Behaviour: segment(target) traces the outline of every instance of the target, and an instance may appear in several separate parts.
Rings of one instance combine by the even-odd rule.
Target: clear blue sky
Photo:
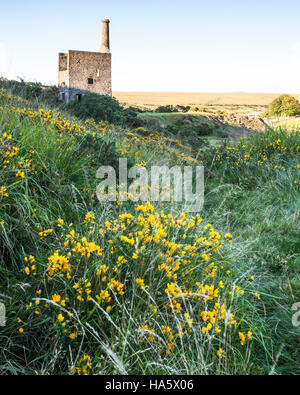
[[[113,56],[113,91],[170,91],[227,92],[232,91],[300,93],[300,0],[150,0],[79,0],[0,0],[0,74],[12,78],[17,76],[46,83],[57,84],[57,53],[73,49],[97,51],[101,40],[101,18],[111,19],[111,48]]]

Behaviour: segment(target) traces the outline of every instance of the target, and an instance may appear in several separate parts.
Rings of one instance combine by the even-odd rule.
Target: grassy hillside
[[[7,325],[0,328],[0,372],[16,374],[238,374],[299,373],[299,329],[292,325],[292,305],[300,300],[299,214],[300,132],[281,130],[257,134],[237,143],[194,149],[173,138],[149,133],[143,129],[126,130],[116,126],[89,120],[83,123],[69,115],[10,94],[3,89],[0,95],[0,142],[1,146],[0,199],[0,301],[6,305]],[[142,164],[149,168],[154,164],[204,164],[206,175],[206,193],[204,210],[196,216],[187,215],[179,205],[124,202],[100,203],[96,197],[96,171],[100,165],[117,165],[118,157],[127,157],[130,164]]]
[[[200,148],[206,146],[219,144],[225,141],[237,140],[243,137],[247,137],[254,133],[265,129],[264,125],[258,120],[239,117],[231,117],[226,114],[218,116],[198,113],[193,114],[189,113],[154,113],[144,112],[138,115],[138,118],[148,130],[159,130],[160,136],[167,136],[179,141],[186,146],[189,146],[196,151]]]

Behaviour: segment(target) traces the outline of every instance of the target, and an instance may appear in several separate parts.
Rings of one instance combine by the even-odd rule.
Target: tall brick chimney
[[[102,41],[101,46],[99,52],[102,53],[110,53],[110,46],[109,29],[109,25],[110,21],[108,19],[104,19],[103,21],[102,19]]]

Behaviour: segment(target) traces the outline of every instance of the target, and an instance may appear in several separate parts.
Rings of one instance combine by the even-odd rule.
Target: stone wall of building
[[[60,71],[58,77],[58,83],[59,87],[68,87],[69,83],[68,72],[68,70],[64,71]]]
[[[59,53],[59,58],[58,60],[59,64],[58,68],[59,66],[59,71],[66,71],[68,68],[68,54],[64,53]]]
[[[60,94],[62,98],[68,101],[77,97],[80,101],[81,96],[90,92],[102,95],[107,95],[112,96],[111,71],[111,57],[109,39],[109,19],[102,20],[103,27],[102,34],[102,43],[99,52],[91,52],[85,51],[69,50],[68,53],[60,53],[58,61],[58,82],[60,89]]]
[[[77,90],[83,93],[92,92],[104,95],[112,95],[111,78],[111,54],[109,53],[90,52],[82,51],[76,51],[70,50],[65,58],[64,54],[59,56],[59,86]],[[68,69],[64,69],[66,63]]]
[[[58,57],[58,85],[61,91],[67,87],[69,86],[69,82],[68,63],[68,54],[64,54],[60,53]]]

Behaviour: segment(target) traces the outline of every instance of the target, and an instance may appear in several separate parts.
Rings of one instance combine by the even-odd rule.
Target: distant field
[[[241,92],[223,93],[208,93],[186,92],[114,92],[113,94],[120,102],[132,105],[155,106],[168,104],[172,105],[181,104],[179,105],[224,106],[228,106],[232,105],[241,106],[266,106],[274,99],[280,95],[280,93],[245,93]],[[300,100],[300,94],[294,96]]]

